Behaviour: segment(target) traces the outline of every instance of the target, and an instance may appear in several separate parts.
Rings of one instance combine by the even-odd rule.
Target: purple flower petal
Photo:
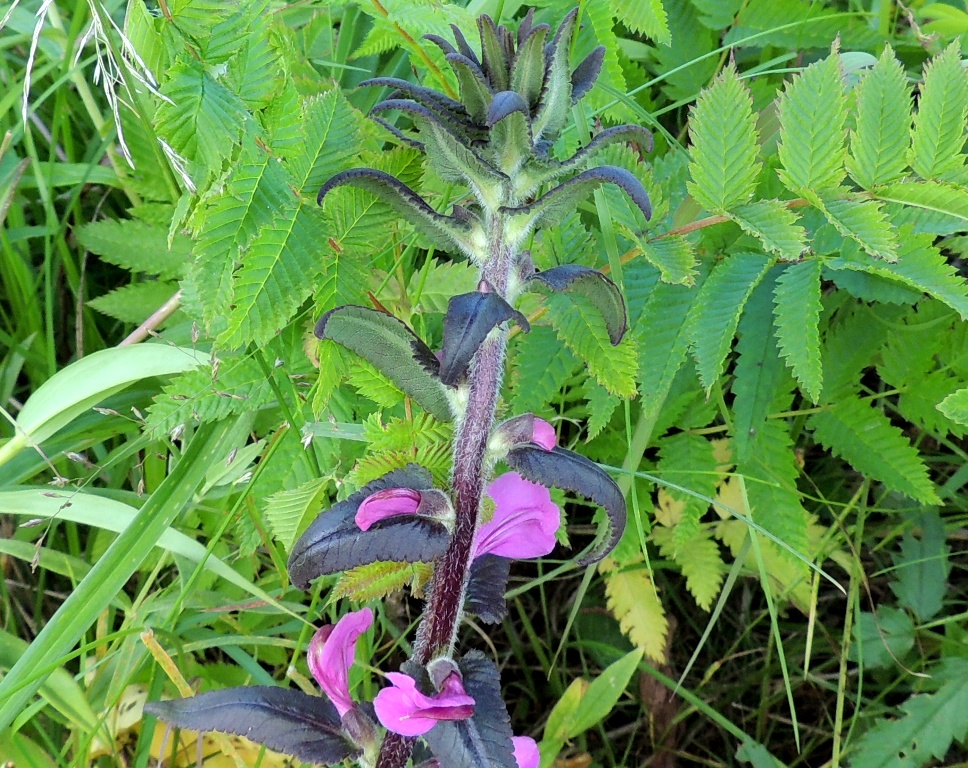
[[[475,558],[487,553],[517,559],[540,557],[551,552],[556,544],[555,534],[560,526],[560,509],[552,502],[548,488],[524,479],[520,474],[511,472],[500,476],[489,485],[487,493],[494,500],[496,507],[493,519],[479,528],[476,541]]]
[[[378,720],[390,731],[405,736],[418,736],[427,733],[438,721],[467,719],[473,715],[475,702],[464,690],[462,682],[457,674],[452,674],[445,680],[441,691],[433,696],[427,696],[416,689],[416,681],[408,675],[401,673],[387,673],[391,686],[380,691],[373,702]]]
[[[421,498],[421,492],[408,488],[390,488],[371,494],[361,503],[354,519],[361,531],[367,531],[373,524],[393,516],[415,514],[420,504]]]
[[[527,736],[516,736],[512,738],[514,757],[519,768],[538,768],[540,761],[540,755],[536,741],[532,738]]]
[[[532,441],[548,451],[552,450],[557,444],[556,434],[554,428],[550,423],[535,416],[532,429]]]
[[[311,672],[323,691],[333,703],[341,717],[355,706],[349,692],[348,672],[354,661],[357,639],[372,626],[373,616],[371,609],[366,608],[346,614],[334,625],[328,625],[318,629],[311,641],[307,653],[307,661]]]

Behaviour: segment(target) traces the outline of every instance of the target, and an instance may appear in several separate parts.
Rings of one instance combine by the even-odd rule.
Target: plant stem
[[[454,433],[452,487],[456,519],[454,532],[448,549],[435,567],[422,620],[418,628],[413,658],[418,664],[425,665],[438,655],[452,653],[463,609],[467,583],[473,558],[473,548],[487,471],[485,460],[488,442],[494,422],[504,367],[508,330],[496,330],[483,342],[475,355],[469,375],[469,392],[466,410],[458,422]],[[482,278],[503,297],[506,293],[510,270],[514,262],[513,253],[505,246],[503,218],[493,213],[488,224],[489,240],[489,257],[482,270]],[[403,768],[412,751],[413,739],[388,732],[381,749],[376,768]]]

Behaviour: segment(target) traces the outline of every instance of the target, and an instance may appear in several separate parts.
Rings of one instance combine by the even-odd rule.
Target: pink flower
[[[348,672],[354,661],[357,639],[372,626],[373,616],[371,609],[366,608],[346,614],[334,625],[328,625],[318,629],[311,641],[307,654],[308,665],[314,677],[342,717],[355,706],[349,692]]]
[[[437,521],[450,528],[453,524],[454,513],[449,498],[442,492],[436,489],[420,491],[404,487],[395,487],[378,491],[368,496],[360,505],[355,516],[355,522],[362,531],[366,531],[376,523],[394,517],[415,515]]]
[[[512,740],[514,755],[518,768],[538,768],[540,761],[540,755],[537,744],[533,738],[526,736],[514,736]]]
[[[433,696],[427,696],[416,689],[416,680],[403,673],[387,673],[391,686],[380,691],[373,702],[377,717],[388,730],[404,736],[418,736],[427,733],[440,720],[462,720],[473,716],[475,703],[473,698],[466,693],[458,673],[451,673],[443,682],[440,692]]]
[[[545,449],[549,451],[556,447],[557,442],[556,435],[554,428],[550,423],[539,418],[535,417],[533,422],[532,431],[532,441]]]
[[[551,552],[556,544],[555,534],[560,526],[560,509],[552,502],[548,488],[531,482],[514,472],[502,475],[493,481],[487,489],[487,494],[494,500],[496,507],[493,518],[478,529],[475,557],[488,554],[517,559],[540,557]]]

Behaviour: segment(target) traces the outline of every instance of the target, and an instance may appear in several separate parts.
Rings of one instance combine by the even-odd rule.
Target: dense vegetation
[[[558,444],[592,458],[620,484],[630,520],[619,546],[598,565],[580,569],[571,558],[594,540],[599,520],[580,498],[552,491],[568,520],[566,540],[549,557],[512,566],[507,618],[500,624],[464,623],[459,646],[483,651],[500,668],[513,729],[539,740],[543,765],[695,765],[918,766],[957,761],[968,735],[968,643],[963,566],[968,417],[968,173],[964,159],[968,82],[960,48],[968,27],[964,5],[794,0],[586,0],[571,48],[572,66],[606,46],[597,85],[569,110],[551,157],[565,159],[618,123],[645,126],[656,136],[654,150],[625,139],[603,148],[595,162],[625,169],[647,189],[653,217],[608,184],[525,242],[539,271],[571,263],[604,271],[625,292],[630,330],[619,343],[595,303],[580,295],[533,292],[518,301],[531,329],[512,328],[500,414],[533,413],[555,426]],[[189,0],[21,3],[3,15],[0,181],[0,558],[4,570],[0,659],[0,758],[20,766],[153,765],[283,765],[282,758],[232,736],[173,734],[141,711],[145,701],[246,684],[317,691],[304,659],[314,628],[366,603],[377,613],[352,673],[353,690],[368,701],[409,655],[429,567],[369,565],[317,580],[306,594],[293,587],[285,564],[295,542],[317,514],[385,473],[417,462],[442,486],[451,472],[451,425],[372,365],[311,334],[322,314],[347,303],[389,311],[439,349],[449,297],[475,290],[478,272],[382,196],[344,185],[316,204],[320,185],[347,168],[370,167],[397,176],[443,214],[474,201],[458,178],[442,179],[411,144],[420,120],[407,109],[366,116],[389,89],[356,87],[369,76],[395,77],[461,97],[473,83],[453,75],[432,35],[453,42],[451,22],[471,34],[481,13],[515,30],[528,9],[518,2],[362,1],[358,3]],[[575,3],[550,0],[533,17],[557,29]]]

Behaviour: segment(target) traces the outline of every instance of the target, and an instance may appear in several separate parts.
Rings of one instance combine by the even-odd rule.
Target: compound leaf
[[[621,292],[611,280],[599,271],[578,265],[563,265],[533,275],[530,280],[539,282],[557,292],[572,292],[587,299],[602,315],[611,342],[614,346],[620,343],[627,329],[627,317],[625,305]]]
[[[819,399],[822,383],[819,322],[821,307],[821,263],[814,259],[786,266],[778,278],[774,295],[774,307],[775,329],[780,353],[784,357],[807,396],[816,403]]]
[[[909,159],[913,169],[924,179],[943,179],[951,174],[964,175],[965,156],[962,152],[968,111],[968,75],[962,65],[960,43],[955,41],[939,56],[926,63],[914,123],[913,140]]]

